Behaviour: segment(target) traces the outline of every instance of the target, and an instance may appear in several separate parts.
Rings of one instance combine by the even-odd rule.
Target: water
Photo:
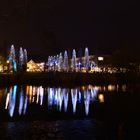
[[[98,86],[90,85],[78,87],[73,87],[69,88],[63,87],[50,87],[27,85],[28,86],[22,85],[16,85],[8,87],[0,88],[0,139],[39,139],[37,138],[46,139],[111,139],[126,139],[128,138],[135,139],[139,125],[139,116],[140,96],[139,91],[140,85],[106,85]]]

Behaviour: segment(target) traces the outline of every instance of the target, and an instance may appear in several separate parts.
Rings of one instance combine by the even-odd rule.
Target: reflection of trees
[[[71,95],[73,108],[73,113],[77,112],[76,111],[77,99],[77,89],[72,89],[71,91]]]
[[[40,105],[47,103],[48,108],[49,109],[54,109],[54,108],[61,112],[62,111],[63,111],[67,112],[69,104],[71,106],[72,104],[72,109],[73,113],[76,113],[77,111],[77,105],[82,105],[84,102],[85,114],[88,115],[89,113],[89,106],[91,102],[93,102],[97,94],[97,89],[95,89],[95,87],[88,86],[90,87],[76,88],[72,89],[62,88],[55,88],[47,87],[49,88],[44,88],[41,86],[26,86],[28,87],[20,86],[14,86],[7,90],[7,95],[5,105],[5,109],[8,110],[10,117],[13,117],[17,110],[19,116],[27,114],[26,113],[26,112],[28,104],[30,104],[34,103]],[[45,95],[45,90],[48,93],[46,94]],[[47,99],[47,102],[45,100],[43,99]],[[47,96],[47,98],[45,97],[43,96]]]
[[[19,115],[25,114],[26,113],[27,103],[27,99],[26,92],[24,87],[22,87],[20,88],[19,99]]]
[[[11,87],[7,94],[5,106],[5,109],[8,109],[10,117],[13,117],[15,110],[16,105],[18,107],[18,111],[19,115],[25,114],[26,113],[27,103],[27,98],[25,88],[21,87],[19,89],[16,85],[12,87]],[[19,100],[17,100],[17,96],[19,97]],[[19,94],[17,95],[17,90]]]
[[[57,107],[59,110],[60,112],[62,109],[62,105],[64,101],[64,111],[66,112],[67,111],[68,101],[68,89],[63,88],[65,89],[57,88],[48,88],[47,92],[48,90],[48,105],[49,107],[56,106],[57,106]]]
[[[8,108],[10,117],[13,117],[14,112],[16,104],[16,96],[17,90],[17,86],[13,86],[15,87],[11,87],[9,93],[7,95],[6,104],[6,108],[5,106],[6,110],[8,106]]]

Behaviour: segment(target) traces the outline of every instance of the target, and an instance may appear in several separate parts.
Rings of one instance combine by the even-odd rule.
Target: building
[[[37,63],[32,60],[31,59],[28,63],[27,61],[27,72],[43,72],[44,71],[44,67],[45,63],[43,62]]]

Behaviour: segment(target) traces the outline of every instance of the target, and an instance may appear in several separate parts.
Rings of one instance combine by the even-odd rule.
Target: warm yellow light
[[[32,86],[29,86],[29,99],[30,103],[32,99],[32,95],[33,89],[32,91]]]
[[[88,89],[93,89],[93,86],[92,85],[88,85]]]
[[[114,91],[115,89],[115,85],[108,85],[108,91]]]
[[[3,70],[3,69],[0,65],[0,72],[4,71]]]
[[[99,90],[101,90],[101,87],[97,86],[95,86],[94,89],[98,91]]]
[[[100,61],[103,61],[105,59],[102,57],[98,57],[99,62]]]
[[[122,91],[125,92],[126,92],[126,85],[122,85]]]
[[[85,90],[85,86],[82,86],[82,90]]]
[[[98,97],[100,103],[103,103],[104,101],[104,95],[103,94],[99,94]]]
[[[6,66],[4,66],[4,70],[8,70],[8,67]]]
[[[5,109],[9,108],[8,107],[10,94],[8,92],[6,100]]]

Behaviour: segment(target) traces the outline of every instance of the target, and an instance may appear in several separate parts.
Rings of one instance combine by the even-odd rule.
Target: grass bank
[[[110,84],[132,83],[136,83],[140,82],[140,74],[132,73],[118,73],[114,74],[106,73],[75,73],[55,72],[50,72],[34,73],[30,73],[24,72],[24,73],[6,74],[0,74],[0,85],[4,85],[19,84],[39,84],[44,85],[42,84],[55,85],[75,85],[94,84]]]

